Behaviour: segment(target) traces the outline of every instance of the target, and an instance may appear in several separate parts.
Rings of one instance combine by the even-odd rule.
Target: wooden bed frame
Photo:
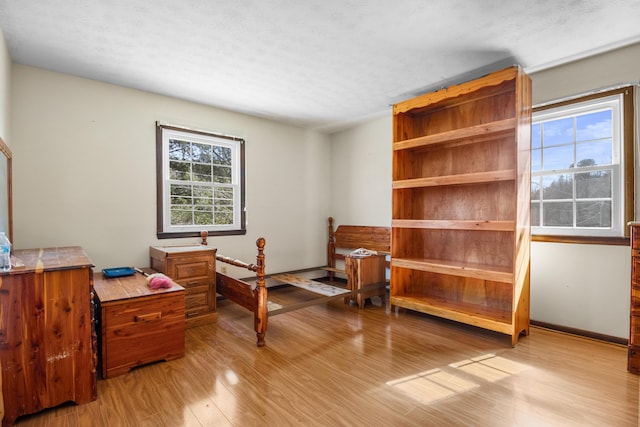
[[[254,316],[254,327],[257,338],[257,347],[265,346],[265,336],[267,329],[269,315],[274,315],[326,302],[338,298],[346,298],[369,291],[372,287],[364,287],[359,289],[347,290],[342,289],[343,293],[332,295],[326,295],[286,307],[282,307],[269,311],[268,294],[265,278],[265,261],[264,248],[266,243],[265,238],[261,237],[256,240],[256,244],[258,252],[255,264],[245,262],[218,254],[216,260],[227,264],[246,269],[257,274],[255,283],[237,279],[216,271],[216,292],[226,298],[252,312]],[[364,248],[388,254],[390,247],[390,228],[386,227],[364,226],[349,226],[341,225],[334,233],[333,226],[333,218],[329,216],[329,226],[328,267],[323,268],[329,272],[329,278],[333,281],[334,273],[345,271],[336,269],[336,260],[344,260],[344,254],[336,252],[336,248],[352,250],[360,248]],[[284,274],[280,277],[289,276],[294,279],[313,284],[319,283]],[[202,245],[207,245],[207,231],[201,233]],[[295,285],[294,281],[284,281],[287,283]],[[379,283],[371,286],[380,287]],[[270,277],[277,279],[278,275]]]
[[[268,310],[267,289],[265,283],[265,262],[264,249],[266,241],[261,237],[256,240],[258,252],[255,264],[251,264],[235,259],[221,255],[216,255],[217,260],[234,266],[244,268],[256,273],[256,281],[254,285],[218,272],[216,272],[216,292],[226,298],[250,311],[254,314],[254,327],[257,337],[257,346],[261,347],[265,345],[265,338],[268,322]],[[203,235],[203,239],[202,244],[207,246],[206,235]]]
[[[352,251],[361,248],[375,251],[381,254],[390,255],[391,227],[375,226],[364,226],[340,225],[334,232],[333,217],[328,217],[328,233],[327,266],[322,268],[328,271],[329,278],[333,281],[335,273],[341,273],[346,274],[345,269],[337,268],[336,261],[344,262],[345,258],[344,251]],[[387,269],[389,263],[387,260]]]

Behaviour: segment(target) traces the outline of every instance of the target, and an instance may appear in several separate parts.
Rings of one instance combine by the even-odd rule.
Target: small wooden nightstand
[[[161,360],[171,360],[184,356],[185,350],[185,291],[183,287],[176,284],[167,289],[151,290],[147,285],[145,276],[141,274],[117,278],[105,278],[100,272],[94,275],[94,288],[97,299],[98,309],[96,315],[99,326],[99,343],[101,358],[101,370],[103,379],[124,374],[134,367]]]
[[[158,246],[150,247],[150,254],[151,268],[168,276],[185,288],[185,300],[186,328],[193,327],[215,322],[217,318],[216,305],[216,248],[202,245],[192,245],[190,246]]]
[[[360,290],[369,286],[371,290],[364,291],[345,299],[347,302],[352,301],[357,302],[359,308],[363,308],[366,299],[375,296],[380,296],[384,306],[386,299],[386,262],[385,255],[370,255],[372,256],[358,257],[345,256],[345,268],[347,275],[347,288],[351,290]]]

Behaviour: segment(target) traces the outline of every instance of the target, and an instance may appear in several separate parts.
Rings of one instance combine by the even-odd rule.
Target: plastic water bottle
[[[0,272],[8,272],[11,268],[11,257],[10,259],[11,244],[9,240],[6,236],[4,232],[0,232]]]

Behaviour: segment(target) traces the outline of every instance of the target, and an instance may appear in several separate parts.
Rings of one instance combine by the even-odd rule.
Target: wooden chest
[[[0,355],[2,398],[4,409],[3,425],[12,424],[18,416],[29,414],[70,401],[81,404],[95,400],[97,396],[96,377],[96,351],[91,286],[94,266],[81,247],[67,247],[15,250],[12,255],[21,262],[21,267],[0,274]]]
[[[174,283],[173,288],[152,290],[147,285],[145,276],[140,274],[117,278],[106,278],[100,273],[96,273],[94,283],[94,287],[98,302],[98,313],[97,320],[100,332],[98,341],[101,355],[100,362],[102,377],[109,378],[123,374],[135,367],[161,360],[171,360],[184,356],[185,348],[184,316],[185,298],[184,288]]]
[[[215,272],[216,248],[200,245],[190,246],[164,246],[150,247],[150,256],[151,268],[168,276],[185,288],[185,304],[186,324],[187,328],[215,322],[217,317],[216,308],[216,276]]]

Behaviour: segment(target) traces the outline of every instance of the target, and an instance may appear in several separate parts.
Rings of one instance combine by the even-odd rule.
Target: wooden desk
[[[381,296],[384,305],[386,298],[386,259],[385,255],[373,255],[360,258],[345,256],[345,267],[347,275],[347,288],[351,290],[360,290],[361,292],[357,293],[349,298],[345,298],[345,302],[353,301],[358,303],[359,308],[363,308],[366,299],[375,296]],[[369,286],[372,289],[361,291]]]
[[[126,373],[134,367],[161,360],[172,360],[184,356],[185,322],[185,289],[175,283],[171,288],[154,290],[148,287],[145,276],[138,273],[132,276],[116,278],[106,278],[100,273],[96,273],[94,283],[98,306],[97,321],[100,333],[98,339],[101,357],[100,359],[102,378],[109,378]]]

